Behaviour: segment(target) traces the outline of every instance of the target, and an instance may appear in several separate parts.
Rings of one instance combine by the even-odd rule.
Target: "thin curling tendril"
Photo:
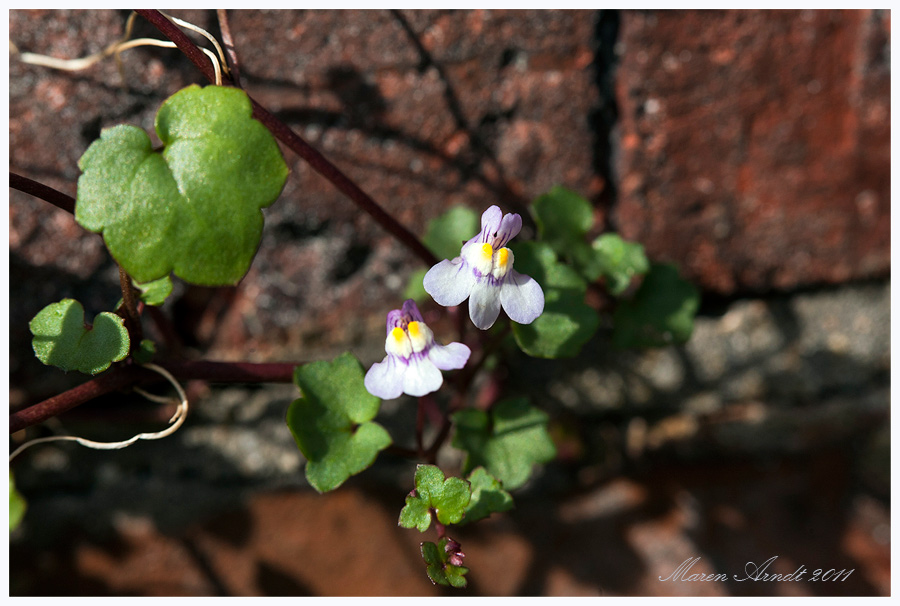
[[[172,434],[182,425],[186,418],[189,406],[187,397],[182,387],[174,377],[166,370],[152,363],[147,363],[142,366],[163,376],[175,389],[178,394],[178,406],[174,414],[169,421],[170,426],[163,430],[158,432],[140,433],[127,440],[116,442],[98,442],[75,436],[52,436],[34,439],[22,445],[10,454],[9,458],[10,462],[23,451],[27,448],[40,443],[55,441],[74,441],[83,446],[97,450],[107,450],[122,449],[140,440],[155,440],[164,438]],[[172,398],[155,395],[136,387],[134,390],[152,401],[159,403],[167,403],[176,401]]]
[[[28,52],[21,52],[11,40],[9,43],[11,52],[18,55],[19,60],[27,64],[43,66],[63,71],[82,71],[111,55],[115,57],[117,64],[121,67],[119,56],[125,50],[142,46],[153,46],[167,48],[177,48],[174,42],[149,38],[128,39],[131,33],[135,13],[132,13],[126,23],[126,30],[124,36],[98,53],[75,59],[64,59]],[[176,24],[196,32],[202,35],[212,42],[218,52],[218,56],[206,48],[200,48],[210,59],[215,72],[215,82],[217,86],[222,86],[222,70],[228,71],[223,52],[219,44],[211,34],[199,27],[171,16],[164,15]]]

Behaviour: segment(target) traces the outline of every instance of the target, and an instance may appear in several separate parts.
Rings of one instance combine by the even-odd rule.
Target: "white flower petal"
[[[500,288],[492,284],[490,278],[485,278],[475,284],[471,292],[469,302],[469,309],[470,317],[477,328],[484,330],[490,328],[494,323],[499,315],[501,307],[500,294]]]
[[[403,392],[416,397],[425,395],[438,390],[442,386],[443,378],[441,372],[429,359],[414,356],[409,360],[409,364],[403,376]]]
[[[424,288],[433,298],[437,303],[443,306],[456,306],[463,302],[469,295],[476,278],[471,269],[461,258],[457,257],[454,261],[445,260],[432,267],[426,274],[423,281]]]
[[[399,397],[403,391],[403,382],[406,365],[403,361],[394,356],[388,355],[382,362],[374,364],[365,375],[364,384],[368,392],[377,397],[387,400]]]
[[[533,278],[519,273],[514,270],[510,270],[505,279],[500,289],[500,301],[505,312],[514,321],[521,324],[530,324],[543,312],[544,304],[544,295],[540,286]]]
[[[436,344],[429,350],[428,357],[438,369],[445,370],[463,369],[471,354],[471,350],[465,344],[454,342],[444,346]]]

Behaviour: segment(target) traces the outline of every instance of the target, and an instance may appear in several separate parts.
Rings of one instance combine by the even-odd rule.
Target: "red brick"
[[[887,275],[889,271],[889,157],[889,13],[882,11],[681,11],[677,12],[624,12],[620,32],[622,51],[616,87],[621,123],[620,190],[614,219],[623,235],[644,242],[651,258],[678,261],[688,277],[710,290],[725,293],[779,289]]]

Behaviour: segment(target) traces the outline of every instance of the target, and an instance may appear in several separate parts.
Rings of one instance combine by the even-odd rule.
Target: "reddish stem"
[[[427,265],[434,265],[439,261],[421,242],[416,236],[385,211],[367,194],[341,171],[291,129],[250,97],[253,110],[253,117],[263,123],[274,136],[303,159],[316,171],[333,184],[336,188],[347,196],[361,209],[369,214],[387,231],[405,245]],[[156,10],[136,9],[134,10],[156,27],[180,49],[201,71],[210,82],[214,81],[215,75],[210,59],[176,26]]]
[[[138,349],[143,338],[143,331],[136,297],[135,288],[132,283],[131,278],[123,268],[119,265],[119,270],[120,284],[123,295],[122,313],[130,339],[132,353]]]
[[[75,199],[50,187],[18,174],[11,172],[9,174],[9,186],[12,188],[36,197],[50,203],[74,215],[75,209]]]
[[[105,394],[138,384],[164,380],[159,374],[135,365],[125,365],[116,368],[74,388],[26,408],[10,414],[10,433],[32,426]],[[288,383],[292,381],[294,368],[303,362],[261,364],[238,362],[191,361],[181,362],[167,361],[158,364],[178,379],[185,380],[197,379],[220,383],[250,383],[273,382]]]

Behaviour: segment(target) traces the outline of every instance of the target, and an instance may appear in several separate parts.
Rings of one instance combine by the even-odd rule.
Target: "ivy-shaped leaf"
[[[613,316],[612,343],[619,348],[638,347],[657,347],[686,342],[692,333],[694,317],[699,307],[700,297],[697,288],[680,277],[677,267],[671,264],[653,264],[633,299],[621,300]]]
[[[58,367],[66,371],[73,370],[92,375],[105,371],[112,363],[126,358],[130,348],[130,340],[123,318],[110,312],[102,312],[95,317],[93,326],[86,326],[83,306],[77,301],[69,298],[44,307],[28,324],[33,337],[32,345],[36,356],[44,364]]]
[[[513,506],[512,496],[502,488],[501,483],[482,467],[477,467],[469,474],[468,479],[471,487],[472,493],[470,502],[466,509],[465,516],[462,523],[467,524],[487,517],[492,514],[510,510]]]
[[[549,244],[559,256],[572,262],[580,273],[590,281],[596,280],[602,273],[596,253],[586,241],[586,236],[594,222],[593,209],[590,203],[578,193],[560,186],[554,186],[550,191],[538,197],[534,202],[532,207],[541,240]]]
[[[147,134],[137,127],[121,125],[103,131],[78,162],[83,173],[79,180],[75,215],[77,222],[90,231],[101,232],[113,257],[136,280],[142,283],[160,279],[172,272],[189,282],[208,286],[234,284],[246,273],[258,246],[263,225],[262,209],[277,200],[289,172],[273,137],[263,125],[252,118],[249,97],[240,89],[217,86],[200,87],[193,85],[179,91],[163,103],[156,117],[155,129],[165,148],[160,152],[154,150]]]
[[[597,255],[602,274],[606,279],[606,286],[610,293],[617,296],[621,294],[626,290],[634,276],[645,274],[650,268],[649,262],[644,252],[644,248],[641,244],[624,240],[618,234],[606,233],[594,240],[592,247]]]
[[[22,496],[16,489],[12,471],[10,469],[9,476],[9,489],[10,493],[9,500],[9,510],[10,532],[19,526],[23,518],[27,508],[25,500]]]
[[[446,525],[458,523],[462,518],[471,497],[471,489],[466,481],[455,477],[445,478],[443,472],[436,466],[419,464],[415,476],[415,491],[406,497],[406,504],[400,514],[399,525],[405,528],[416,528],[423,533],[431,524],[431,510],[434,510],[439,522]]]
[[[425,542],[421,544],[421,551],[423,559],[427,566],[426,570],[429,578],[434,584],[463,588],[468,585],[464,575],[470,572],[468,568],[454,565],[449,562],[449,555],[446,549],[448,539],[442,538],[437,545],[431,542]]]
[[[545,299],[544,311],[535,321],[526,325],[512,323],[513,334],[519,347],[529,355],[542,358],[560,358],[576,356],[581,348],[593,335],[599,325],[599,314],[584,302],[586,283],[571,267],[559,263],[555,254],[548,244],[537,242],[523,242],[513,245],[516,270],[532,277],[542,285]]]
[[[457,428],[452,445],[467,452],[464,468],[466,472],[482,465],[510,491],[524,484],[530,476],[533,464],[548,462],[556,457],[556,449],[547,431],[547,414],[530,406],[526,398],[516,398],[502,401],[495,405],[489,413],[474,409],[467,409],[454,413],[453,418]]]
[[[318,492],[325,492],[337,488],[348,478],[369,467],[374,461],[378,453],[392,443],[385,428],[371,421],[379,410],[380,400],[364,388],[362,366],[351,353],[344,353],[332,362],[322,361],[296,367],[293,380],[303,393],[303,397],[291,403],[286,420],[298,446],[307,460],[305,477]]]

